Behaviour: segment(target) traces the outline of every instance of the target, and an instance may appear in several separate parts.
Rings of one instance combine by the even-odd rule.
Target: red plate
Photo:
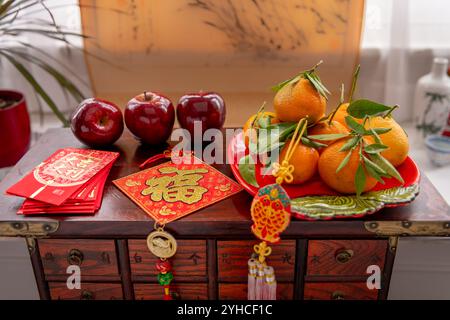
[[[370,193],[371,200],[377,201],[376,205],[366,208],[356,207],[352,209],[350,206],[346,212],[343,208],[324,214],[316,211],[314,214],[310,213],[301,212],[293,208],[292,211],[293,216],[300,219],[313,220],[326,220],[336,218],[340,218],[359,217],[379,211],[382,207],[393,207],[407,204],[413,200],[418,193],[418,186],[420,178],[420,172],[415,162],[409,156],[402,165],[396,168],[405,181],[403,185],[395,179],[385,179],[385,185],[378,183]],[[315,201],[318,206],[325,201],[329,204],[332,200],[336,203],[353,196],[341,194],[331,189],[317,175],[302,185],[283,185],[291,199],[299,199],[303,201],[308,200],[310,205]],[[242,176],[239,170],[239,160],[248,153],[243,140],[242,133],[237,135],[231,140],[227,150],[231,168],[234,175],[238,182],[253,196],[255,196],[259,188],[268,184],[275,183],[275,178],[271,175],[261,175],[260,166],[256,165],[255,176],[259,187],[254,186],[246,181]],[[382,200],[374,199],[382,193]],[[394,190],[405,191],[398,194]],[[388,199],[384,193],[389,193],[389,199]],[[405,195],[407,190],[411,194]],[[310,211],[306,209],[302,211]]]

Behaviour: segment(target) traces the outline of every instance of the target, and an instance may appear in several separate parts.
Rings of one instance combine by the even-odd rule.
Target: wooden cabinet
[[[163,151],[141,146],[127,131],[115,144],[121,154],[111,171],[106,184],[101,208],[96,214],[83,216],[49,216],[27,217],[16,214],[24,199],[4,195],[6,190],[55,151],[65,147],[84,148],[68,129],[55,129],[46,133],[0,183],[0,236],[25,237],[29,246],[31,259],[41,299],[162,299],[162,289],[157,283],[155,265],[156,260],[148,251],[145,239],[154,228],[154,221],[114,186],[111,181],[136,172],[143,161]],[[325,221],[305,221],[293,219],[283,235],[281,242],[271,246],[273,250],[267,262],[274,267],[278,283],[278,298],[284,299],[387,299],[397,240],[402,236],[450,236],[450,208],[426,177],[421,176],[420,193],[414,202],[406,206],[386,209],[360,219],[345,219]],[[257,242],[250,230],[251,224],[250,209],[252,198],[247,192],[242,192],[164,226],[178,241],[178,252],[172,260],[174,271],[174,291],[180,299],[246,299],[247,263]],[[68,265],[80,266],[82,290],[69,290],[66,285]],[[381,290],[369,290],[366,285],[368,265],[378,265],[381,271]],[[230,166],[226,165],[214,165],[221,172],[232,177]],[[217,150],[225,153],[225,141]]]
[[[51,299],[95,299],[99,300],[124,298],[123,292],[128,292],[127,298],[142,300],[162,299],[163,289],[157,282],[156,259],[148,250],[145,239],[111,240],[44,239],[39,241],[39,252]],[[368,290],[365,282],[367,265],[378,264],[383,271],[386,257],[388,250],[387,240],[321,240],[315,239],[307,241],[284,240],[277,244],[271,246],[273,251],[266,262],[275,268],[277,280],[277,294],[279,299],[289,300],[299,296],[305,299],[377,299],[379,290]],[[247,263],[253,252],[253,246],[258,242],[251,240],[211,240],[179,239],[177,254],[171,259],[174,270],[174,280],[171,290],[175,299],[200,300],[212,298],[227,300],[245,300],[247,296],[248,267]],[[68,276],[66,269],[70,264],[79,266],[82,277],[88,279],[83,281],[81,290],[69,290],[65,283]],[[297,253],[306,258],[297,257]]]
[[[371,300],[387,297],[388,281],[392,267],[394,253],[387,239],[315,239],[300,238],[284,240],[272,246],[272,253],[266,261],[275,268],[277,280],[277,297],[281,300],[300,298],[307,300]],[[38,251],[33,255],[35,268],[40,266],[44,277],[42,282],[48,293],[48,298],[56,299],[104,300],[121,299],[155,300],[163,298],[163,289],[157,282],[155,264],[157,260],[148,250],[145,239],[55,239],[38,239]],[[173,265],[175,278],[171,289],[174,299],[199,300],[209,299],[236,300],[246,300],[247,296],[248,259],[252,256],[254,246],[258,240],[210,239],[178,239],[178,252],[171,260]],[[78,265],[83,279],[81,290],[69,290],[65,282],[68,276],[66,268],[70,265]],[[383,283],[381,291],[368,289],[365,281],[368,277],[367,268],[372,265],[377,265],[382,273]]]

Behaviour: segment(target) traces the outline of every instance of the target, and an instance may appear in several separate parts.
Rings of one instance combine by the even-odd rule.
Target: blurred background
[[[330,110],[336,106],[340,84],[344,83],[348,90],[355,67],[361,63],[361,73],[357,90],[357,96],[401,107],[393,114],[409,134],[412,145],[411,155],[446,199],[450,203],[450,169],[446,160],[437,162],[435,157],[449,157],[450,150],[442,147],[443,156],[427,149],[426,136],[430,134],[444,135],[449,126],[450,86],[447,71],[450,54],[450,0],[288,0],[284,1],[266,0],[241,1],[195,0],[152,1],[144,0],[49,0],[43,1],[17,0],[10,11],[0,13],[0,89],[11,89],[24,93],[31,122],[32,142],[50,127],[61,127],[82,98],[93,96],[113,101],[124,108],[127,101],[139,93],[150,90],[167,94],[175,104],[185,92],[213,90],[224,95],[227,106],[226,126],[241,127],[247,118],[257,111],[263,101],[271,102],[273,96],[270,87],[309,68],[322,59],[324,63],[318,71],[324,83],[333,94],[328,104]],[[450,243],[445,239],[401,239],[390,294],[391,298],[450,298]],[[22,242],[15,240],[0,241],[0,298],[37,298],[36,291],[23,289],[34,284],[30,270],[21,270],[18,281],[17,268],[28,255]],[[0,169],[0,179],[8,169]]]

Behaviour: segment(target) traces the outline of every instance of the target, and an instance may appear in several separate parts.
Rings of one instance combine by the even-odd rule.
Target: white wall
[[[37,289],[27,246],[24,239],[6,238],[0,238],[0,300],[13,300],[17,299],[26,300],[39,299],[39,295]]]

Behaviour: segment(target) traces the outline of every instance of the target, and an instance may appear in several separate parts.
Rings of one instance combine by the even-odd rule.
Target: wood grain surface
[[[187,277],[192,276],[205,276],[207,268],[206,241],[204,240],[177,240],[177,251],[175,256],[170,259],[176,276],[183,276]],[[158,273],[155,267],[155,265],[158,260],[149,250],[145,240],[129,240],[128,242],[130,263],[132,276],[156,276]]]
[[[72,264],[78,265],[78,261],[71,261],[77,263],[71,263],[70,254],[73,250],[78,250],[82,255],[82,260],[79,265],[81,270],[81,275],[90,276],[110,276],[119,274],[117,265],[117,261],[115,245],[113,240],[95,240],[73,239],[43,239],[39,241],[39,249],[45,274],[48,275],[60,275],[67,276],[67,267]]]
[[[308,247],[308,256],[307,275],[367,275],[366,271],[368,266],[373,265],[379,266],[382,272],[384,266],[387,247],[387,241],[383,240],[310,240]],[[348,252],[352,253],[346,262],[339,261],[339,255],[344,255]]]

